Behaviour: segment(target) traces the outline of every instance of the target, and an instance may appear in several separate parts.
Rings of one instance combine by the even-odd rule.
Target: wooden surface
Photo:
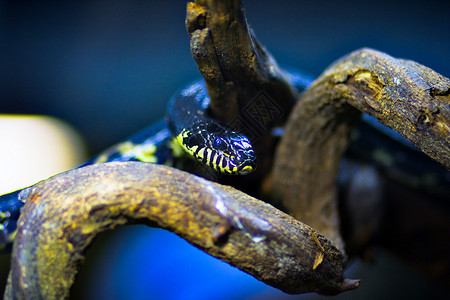
[[[129,223],[138,223],[163,228],[174,232],[198,248],[235,266],[270,285],[289,293],[315,292],[333,294],[356,287],[360,282],[343,278],[345,258],[335,245],[313,229],[267,204],[230,187],[220,185],[200,178],[188,173],[164,166],[137,162],[96,164],[55,176],[32,187],[28,192],[27,202],[23,210],[12,254],[12,264],[5,299],[28,298],[58,299],[67,298],[86,249],[99,232]]]

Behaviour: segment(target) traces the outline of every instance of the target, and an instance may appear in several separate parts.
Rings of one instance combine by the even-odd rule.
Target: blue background
[[[68,122],[85,136],[91,154],[97,153],[163,116],[166,104],[173,93],[200,75],[190,54],[188,36],[184,27],[185,1],[106,1],[93,0],[89,1],[4,1],[0,3],[1,29],[0,113],[43,114],[55,116]],[[260,41],[269,49],[281,65],[286,65],[318,75],[333,61],[357,48],[370,47],[386,52],[392,56],[412,59],[433,69],[448,77],[450,73],[450,34],[449,1],[397,1],[379,0],[375,2],[361,1],[245,1],[248,20]],[[285,295],[259,282],[242,272],[204,254],[169,232],[138,226],[129,226],[102,235],[90,250],[77,282],[73,298],[98,299],[281,299],[296,297]],[[356,264],[349,271],[349,276],[364,278],[361,286],[357,291],[340,295],[340,299],[397,298],[401,295],[416,299],[443,296],[442,288],[398,263],[396,259],[383,252],[374,265]],[[2,256],[0,270],[5,277],[8,257]],[[304,298],[320,298],[316,296],[300,296]]]

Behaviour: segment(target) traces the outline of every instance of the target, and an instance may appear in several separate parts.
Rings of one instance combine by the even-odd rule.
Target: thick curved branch
[[[399,132],[427,154],[450,169],[450,80],[431,70],[414,62],[391,57],[383,53],[368,49],[363,49],[354,52],[338,61],[324,72],[302,96],[290,116],[275,158],[272,187],[274,195],[282,199],[290,214],[314,228],[331,239],[339,243],[338,222],[336,211],[337,174],[342,155],[347,146],[349,134],[355,121],[360,114],[355,108],[378,118],[379,122],[388,126]]]
[[[321,92],[329,98],[335,98],[346,99],[347,103],[368,114],[375,116],[379,122],[393,129],[401,134],[429,156],[443,165],[450,170],[450,80],[434,71],[413,61],[401,59],[396,59],[386,54],[370,49],[363,49],[352,53],[328,68],[324,73],[314,84],[314,97],[318,97]]]
[[[128,223],[141,223],[159,227],[172,231],[204,251],[241,269],[266,283],[289,293],[315,292],[333,294],[359,286],[357,281],[345,279],[342,274],[345,260],[343,254],[328,240],[310,227],[277,210],[271,206],[229,187],[210,182],[187,173],[165,166],[134,162],[99,164],[63,173],[40,183],[30,188],[20,221],[12,256],[12,264],[5,299],[23,298],[56,299],[67,298],[85,249],[99,232]]]

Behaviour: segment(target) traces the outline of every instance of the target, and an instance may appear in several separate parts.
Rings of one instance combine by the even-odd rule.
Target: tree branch
[[[186,25],[191,41],[191,52],[205,81],[211,101],[210,110],[214,117],[230,127],[244,133],[251,140],[258,157],[258,167],[254,173],[248,176],[247,180],[252,179],[256,182],[266,175],[272,165],[273,152],[276,142],[272,135],[266,134],[275,126],[282,126],[293,106],[298,95],[296,91],[289,82],[287,75],[282,72],[270,54],[258,41],[248,27],[241,1],[237,0],[199,0],[188,3],[187,10]],[[267,104],[276,108],[276,113],[263,113]],[[234,186],[240,182],[233,182]]]
[[[30,187],[22,214],[12,256],[12,264],[5,299],[28,298],[58,299],[67,298],[85,250],[98,233],[128,223],[147,224],[172,231],[202,250],[235,266],[264,282],[288,293],[318,292],[328,294],[335,294],[358,286],[359,281],[344,279],[343,272],[345,257],[330,241],[310,227],[264,203],[232,188],[214,183],[175,169],[159,165],[132,162],[99,164],[66,172]]]
[[[324,72],[302,96],[291,114],[276,154],[273,175],[272,192],[275,197],[280,197],[290,214],[314,228],[332,240],[339,242],[339,223],[336,204],[337,176],[340,161],[348,143],[349,134],[355,121],[360,114],[355,108],[374,116],[383,124],[389,126],[404,136],[430,156],[449,168],[450,164],[450,80],[428,68],[411,61],[396,59],[383,53],[368,49],[363,49],[354,52],[338,61]]]

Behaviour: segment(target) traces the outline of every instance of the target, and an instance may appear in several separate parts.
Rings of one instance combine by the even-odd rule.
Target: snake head
[[[176,138],[179,144],[194,158],[203,164],[208,166],[223,174],[232,175],[243,175],[251,173],[256,167],[256,155],[250,142],[244,135],[227,129],[215,123],[210,122],[206,124],[201,124],[194,126],[190,129],[183,130]]]
[[[251,173],[256,167],[256,155],[248,138],[241,134],[232,131],[228,131],[224,134],[216,135],[213,139],[210,147],[212,151],[211,157],[215,160],[209,165],[216,170],[224,174],[243,175]]]

